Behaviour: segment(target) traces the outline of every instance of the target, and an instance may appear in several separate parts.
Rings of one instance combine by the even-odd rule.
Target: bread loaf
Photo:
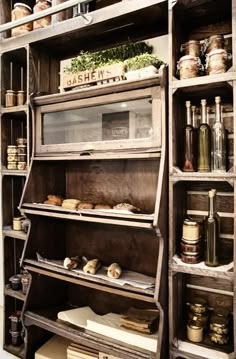
[[[119,264],[117,263],[113,263],[108,267],[107,272],[107,276],[110,278],[117,279],[121,276],[122,272],[122,270]]]
[[[79,203],[77,208],[80,209],[93,209],[94,207],[95,206],[91,203],[83,202],[81,202]]]
[[[86,273],[93,274],[95,274],[100,267],[101,265],[101,261],[100,263],[99,259],[94,259],[89,261],[88,261],[86,265],[83,267],[83,271]]]

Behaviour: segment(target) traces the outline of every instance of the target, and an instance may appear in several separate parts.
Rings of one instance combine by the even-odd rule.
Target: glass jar
[[[189,40],[189,41],[181,45],[180,51],[185,55],[190,55],[196,57],[200,57],[200,42],[197,40]]]
[[[193,243],[188,243],[189,241],[187,243],[183,240],[182,239],[180,244],[181,248],[181,252],[184,254],[200,255],[200,254],[202,250],[202,245],[201,241],[196,242],[198,243],[191,244]]]
[[[200,231],[199,224],[195,221],[187,219],[185,219],[183,223],[182,234],[182,239],[184,240],[191,241],[195,241],[199,240],[200,235]]]
[[[7,163],[7,169],[10,170],[17,170],[17,162],[11,162]]]
[[[229,332],[229,322],[226,318],[222,317],[220,317],[215,315],[211,317],[210,322],[210,330],[218,334],[228,334]]]
[[[201,257],[198,253],[196,254],[187,254],[181,253],[181,258],[182,262],[183,262],[187,264],[197,264],[201,262]]]
[[[21,275],[19,274],[18,274],[11,276],[9,279],[9,281],[13,290],[21,290]]]
[[[20,216],[22,217],[14,217],[13,220],[13,230],[17,231],[21,231],[22,229],[22,228],[21,224],[24,217]]]
[[[203,327],[201,322],[197,321],[193,321],[189,320],[187,326],[187,338],[192,342],[193,342],[197,343],[202,342],[203,338]]]
[[[11,316],[9,318],[11,322],[11,330],[14,332],[20,331],[22,326],[21,323],[21,312],[19,311],[16,312],[11,314]]]
[[[224,73],[227,71],[228,61],[228,56],[227,52],[223,49],[215,49],[206,55],[206,66],[205,64],[206,71],[208,75]]]
[[[12,11],[11,18],[12,21],[20,19],[24,17],[32,14],[32,9],[27,5],[23,3],[15,3],[14,8]],[[13,36],[17,36],[23,34],[32,30],[32,22],[30,22],[12,29],[11,31],[11,35]]]
[[[43,10],[47,9],[51,7],[51,1],[49,0],[36,0],[36,3],[33,9],[33,13],[37,13]],[[50,25],[51,23],[51,16],[46,16],[33,22],[33,30],[46,27]]]
[[[189,310],[188,312],[188,316],[189,320],[196,321],[200,322],[205,330],[206,326],[207,328],[208,320],[208,315],[204,313],[202,314],[194,313]]]
[[[21,280],[22,286],[22,290],[23,294],[26,294],[27,293],[28,285],[29,287],[30,277],[28,273],[24,273],[22,276]]]
[[[186,56],[181,57],[177,65],[177,72],[179,75],[180,80],[185,79],[194,78],[199,76],[202,69],[203,68],[201,62],[200,58],[198,57],[193,56],[189,55],[184,55]]]
[[[20,90],[21,91],[18,91],[16,95],[17,101],[16,100],[17,106],[21,106],[25,104],[25,92]]]
[[[26,169],[27,165],[27,162],[18,162],[17,164],[17,168],[18,170],[22,170],[22,171]]]
[[[224,36],[222,35],[214,35],[208,38],[209,39],[204,40],[203,49],[203,53],[207,53],[206,54],[212,51],[212,50],[219,49],[224,49]]]
[[[26,145],[18,145],[17,148],[17,153],[20,154],[26,154]]]
[[[17,154],[17,146],[13,145],[8,145],[7,148],[7,154]]]
[[[190,303],[190,310],[194,313],[199,314],[203,314],[207,313],[208,308],[208,304],[207,302],[204,298],[196,297],[197,298],[193,298]]]
[[[14,91],[12,90],[7,90],[5,96],[5,106],[8,107],[12,107],[16,105],[16,95]]]
[[[16,162],[18,159],[17,154],[8,154],[7,159],[8,163],[11,162]]]
[[[223,345],[228,343],[229,339],[230,338],[226,335],[224,335],[218,334],[214,332],[210,332],[209,335],[210,340],[215,343],[218,344]]]

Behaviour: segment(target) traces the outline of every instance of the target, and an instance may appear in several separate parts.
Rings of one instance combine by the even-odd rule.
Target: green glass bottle
[[[201,101],[201,123],[198,129],[198,171],[201,172],[210,172],[211,170],[211,130],[208,122],[209,118],[207,115],[207,102],[204,98]]]
[[[208,216],[205,222],[205,263],[206,265],[211,267],[215,267],[219,265],[219,230],[220,226],[219,217],[217,213],[216,212],[216,190],[209,190],[208,195],[209,201]]]

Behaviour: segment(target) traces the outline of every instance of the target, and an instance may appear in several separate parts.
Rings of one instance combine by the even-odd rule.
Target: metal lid
[[[223,317],[220,317],[216,315],[215,315],[210,318],[210,323],[220,328],[224,328],[228,327],[229,322],[227,318]]]
[[[19,6],[22,6],[26,8],[32,12],[32,11],[31,7],[23,3],[16,3],[14,4],[14,8],[15,8]]]
[[[214,313],[216,316],[223,317],[227,318],[229,316],[230,312],[228,309],[220,307],[214,309]]]
[[[207,300],[203,299],[205,298],[198,297],[196,297],[192,299],[190,303],[192,305],[198,306],[199,307],[203,307],[201,306],[206,307],[208,305]]]
[[[188,219],[185,219],[183,223],[185,224],[183,225],[192,226],[198,226],[198,222]]]

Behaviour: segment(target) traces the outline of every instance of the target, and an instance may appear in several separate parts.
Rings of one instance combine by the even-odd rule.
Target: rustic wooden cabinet
[[[56,14],[52,25],[45,29],[36,30],[17,37],[10,37],[11,23],[6,24],[10,19],[11,9],[7,0],[1,0],[1,39],[0,43],[1,79],[1,164],[3,220],[5,291],[4,348],[26,359],[33,358],[36,351],[53,333],[120,358],[158,358],[167,356],[167,259],[167,191],[166,122],[166,90],[167,82],[166,67],[161,68],[160,74],[147,80],[122,82],[77,90],[60,94],[59,81],[60,61],[77,54],[81,50],[106,48],[122,43],[155,37],[167,32],[167,1],[142,0],[128,1],[97,1],[97,8],[85,17],[70,18],[70,10],[76,1],[65,1],[67,9],[65,22],[57,23]],[[142,308],[157,308],[161,311],[156,351],[135,347],[56,320],[59,310],[89,305],[98,315],[110,312],[120,313],[131,306]],[[127,270],[144,274],[153,278],[155,283],[153,289],[140,289],[128,285],[122,286],[97,278],[75,273],[38,261],[37,253],[46,258],[62,259],[73,254],[100,258],[105,267],[115,261]],[[83,198],[96,203],[108,203],[112,205],[122,202],[130,202],[142,210],[137,214],[123,214],[92,210],[76,211],[51,208],[41,204],[51,192],[67,198]],[[27,137],[27,169],[23,171],[11,171],[6,168],[6,148],[19,137]],[[25,335],[23,344],[20,348],[11,346],[10,323],[8,318],[12,311],[22,310]],[[10,290],[7,284],[10,276],[24,267],[31,273],[31,283],[27,294]],[[69,119],[79,132],[84,131],[84,135],[78,137],[66,127],[59,131],[57,140],[52,136],[53,126],[58,119],[53,113],[63,108],[71,112]],[[12,87],[16,92],[22,88],[21,68],[23,68],[23,88],[27,95],[25,105],[6,108],[5,103],[5,92]],[[22,212],[32,221],[27,234],[11,231],[12,217]],[[86,117],[89,112],[98,139],[94,141],[93,132],[82,122],[73,123],[75,117]],[[133,113],[138,108],[143,117],[135,120]],[[125,114],[121,106],[126,100],[129,107]],[[117,115],[122,111],[122,120],[117,124]],[[114,108],[110,111],[105,110],[104,104]],[[13,84],[8,75],[11,69]],[[57,0],[54,5],[64,2]]]
[[[170,52],[169,81],[169,195],[169,323],[170,350],[172,358],[196,359],[205,358],[230,358],[235,357],[235,278],[234,272],[235,262],[235,173],[235,68],[235,0],[225,1],[223,5],[222,1],[190,1],[180,0],[178,1],[169,1],[169,48]],[[227,131],[228,143],[228,169],[226,173],[217,173],[183,172],[183,130],[186,122],[185,107],[185,101],[190,100],[193,105],[200,106],[201,99],[206,99],[208,104],[211,108],[210,117],[210,124],[214,123],[214,96],[221,96],[223,109],[223,122]],[[180,241],[182,237],[182,228],[183,220],[189,216],[200,220],[207,216],[208,206],[208,191],[213,188],[217,189],[217,210],[220,216],[221,230],[220,236],[221,258],[222,263],[231,263],[231,269],[217,271],[208,267],[203,268],[175,261],[175,256],[180,254]],[[179,80],[177,73],[177,62],[181,56],[180,46],[190,40],[203,40],[217,34],[225,35],[226,50],[232,53],[232,64],[225,73],[201,76],[190,79]],[[207,300],[211,309],[222,307],[227,309],[232,313],[233,321],[230,341],[228,345],[213,345],[207,337],[202,343],[192,343],[187,340],[187,305],[194,297],[201,297]]]

